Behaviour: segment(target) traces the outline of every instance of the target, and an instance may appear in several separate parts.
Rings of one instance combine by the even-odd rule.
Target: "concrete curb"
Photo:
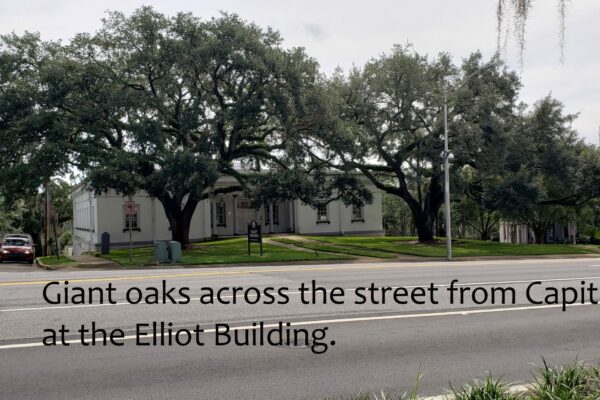
[[[527,393],[530,389],[530,385],[521,384],[517,385],[513,385],[508,388],[508,391],[512,394],[516,395],[523,394]],[[448,394],[431,396],[423,397],[419,397],[419,400],[451,400],[455,397],[450,393]]]
[[[401,257],[392,259],[362,260],[358,259],[338,260],[310,260],[288,261],[258,262],[232,263],[206,264],[169,264],[129,266],[125,266],[115,263],[117,266],[86,265],[84,262],[76,266],[80,269],[125,270],[163,269],[176,268],[187,268],[191,269],[210,268],[243,267],[277,266],[310,265],[363,264],[380,264],[400,262],[405,263],[447,262],[449,266],[453,262],[448,262],[443,257],[418,257],[411,259]],[[573,258],[594,260],[600,259],[600,255],[594,254],[581,255],[565,254],[563,255],[541,256],[497,256],[475,257],[459,257],[453,258],[453,261],[486,261],[519,260],[552,259],[569,259]]]
[[[48,270],[58,270],[68,268],[75,268],[79,266],[79,263],[75,262],[71,263],[57,264],[53,265],[51,264],[47,264],[42,261],[41,262],[41,257],[36,257],[35,261],[39,268],[40,268]]]

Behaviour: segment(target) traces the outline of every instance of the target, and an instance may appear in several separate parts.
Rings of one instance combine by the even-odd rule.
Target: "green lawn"
[[[453,244],[453,255],[457,257],[476,256],[510,256],[535,255],[580,254],[594,253],[594,251],[579,245],[535,244],[510,244],[491,241],[465,240],[459,240]],[[425,244],[405,243],[416,238],[384,237],[343,237],[321,236],[312,236],[311,239],[334,245],[340,245],[356,248],[427,257],[443,257],[446,253],[445,243]]]
[[[182,261],[177,263],[183,265],[224,264],[262,262],[274,262],[320,260],[343,260],[354,259],[350,256],[321,253],[317,255],[315,253],[291,249],[271,244],[263,244],[263,256],[259,256],[259,244],[252,244],[252,255],[248,256],[247,251],[247,238],[233,238],[215,241],[198,243],[192,249],[183,250]],[[126,266],[135,266],[155,264],[152,247],[133,248],[133,262],[129,262],[129,249],[111,250],[110,254],[102,256]]]
[[[353,255],[358,256],[363,256],[386,259],[394,258],[398,257],[396,255],[385,251],[379,251],[356,247],[348,246],[342,246],[314,243],[305,241],[282,238],[272,238],[272,240],[283,243],[290,244],[300,247],[305,248],[319,252],[329,252]]]
[[[76,264],[76,261],[68,257],[64,256],[61,255],[58,259],[54,256],[38,257],[38,258],[43,264],[50,265],[72,264]]]

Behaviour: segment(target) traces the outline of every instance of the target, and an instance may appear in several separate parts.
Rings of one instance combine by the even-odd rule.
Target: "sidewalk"
[[[423,257],[403,254],[396,254],[396,258],[384,259],[360,255],[351,255],[356,258],[353,260],[343,260],[347,263],[368,262],[380,262],[393,261],[397,262],[406,261],[427,261],[427,258]],[[300,251],[303,251],[315,253],[315,250],[308,249],[303,247],[288,243],[284,243],[273,240],[269,238],[265,238],[265,242],[275,245],[284,247]],[[299,235],[286,235],[284,237],[301,242],[325,245],[329,244]],[[346,253],[340,253],[332,251],[320,251],[324,253],[346,255],[350,255]],[[335,246],[332,243],[331,246]]]
[[[117,263],[113,261],[100,257],[89,255],[81,255],[79,256],[73,256],[69,257],[74,260],[79,264],[76,268],[95,269],[93,268],[106,269],[125,269],[124,267]]]
[[[135,267],[125,267],[111,260],[90,255],[73,256],[69,257],[77,262],[77,265],[59,266],[41,266],[48,269],[91,269],[114,270],[142,270],[147,269],[202,268],[241,267],[272,266],[281,266],[321,264],[347,264],[366,263],[381,264],[399,262],[442,262],[446,261],[444,257],[426,257],[398,254],[397,258],[387,259],[379,259],[363,256],[357,256],[352,260],[314,260],[292,261],[284,261],[257,263],[238,263],[185,265],[169,264],[151,265]],[[486,256],[454,257],[453,260],[457,262],[464,261],[483,261],[516,260],[552,259],[577,258],[600,259],[600,254],[556,254],[554,255],[538,255],[530,256],[526,255],[514,256]],[[301,251],[314,252],[313,250],[273,241],[265,239],[266,243]]]

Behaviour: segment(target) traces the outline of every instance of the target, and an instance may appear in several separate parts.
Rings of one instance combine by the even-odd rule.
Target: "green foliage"
[[[42,184],[56,174],[65,172],[68,164],[70,151],[69,138],[71,131],[54,105],[48,76],[65,54],[59,44],[51,42],[42,42],[38,34],[26,33],[20,37],[14,34],[0,36],[0,130],[1,134],[0,147],[0,191],[8,202],[12,203],[21,198],[34,195]]]
[[[584,145],[570,125],[576,116],[565,113],[563,104],[548,96],[535,104],[530,111],[523,110],[515,126],[506,150],[505,162],[498,168],[504,175],[493,188],[492,193],[497,209],[508,219],[527,223],[534,231],[537,241],[541,243],[550,224],[556,222],[568,223],[575,219],[575,211],[600,193],[600,186],[597,181],[596,170],[600,171],[599,152],[592,146]]]
[[[245,193],[247,197],[253,199],[255,206],[283,200],[291,200],[300,199],[303,203],[313,205],[327,203],[338,200],[347,206],[353,205],[362,206],[373,202],[373,193],[365,187],[358,174],[345,171],[338,173],[333,173],[322,168],[316,168],[309,172],[298,169],[283,170],[274,172],[269,172],[262,174],[258,173],[248,178]]]
[[[575,362],[562,366],[558,366],[550,367],[544,359],[543,366],[536,378],[532,393],[532,400],[589,400],[596,399],[600,393],[600,383],[599,372],[597,368],[592,368],[586,367],[582,362]]]
[[[443,101],[445,92],[449,97],[450,137],[455,158],[455,169],[469,164],[482,169],[493,161],[480,153],[489,155],[498,143],[506,141],[505,133],[510,122],[519,83],[517,76],[501,69],[499,65],[482,65],[482,55],[476,52],[457,68],[446,53],[432,59],[421,55],[409,47],[396,46],[392,51],[368,62],[362,69],[354,69],[346,75],[338,72],[328,85],[331,113],[337,117],[334,127],[317,135],[319,140],[316,147],[330,166],[343,170],[359,170],[381,190],[402,199],[410,210],[420,241],[433,240],[433,222],[443,201],[442,179],[443,123]],[[466,77],[471,77],[465,83],[461,81]]]
[[[488,194],[482,187],[482,182],[472,175],[482,175],[478,173],[471,174],[472,168],[467,166],[459,173],[460,177],[457,183],[459,190],[454,192],[452,212],[453,224],[455,231],[458,231],[458,236],[462,238],[478,238],[482,240],[486,240],[491,239],[500,219],[500,213],[496,211],[497,205],[490,204]]]
[[[458,221],[486,240],[500,217],[527,223],[539,234],[551,222],[576,219],[577,209],[600,195],[600,150],[582,143],[570,125],[575,116],[565,113],[563,105],[549,95],[530,108],[516,105],[520,83],[517,75],[497,63],[485,64],[477,51],[456,65],[446,53],[430,58],[402,45],[345,74],[339,70],[330,80],[320,74],[318,64],[300,48],[284,49],[280,35],[228,13],[205,21],[185,12],[168,17],[147,6],[128,14],[111,12],[95,34],[79,34],[65,43],[42,41],[38,34],[6,35],[0,38],[0,192],[6,203],[35,198],[41,185],[74,166],[83,171],[90,186],[98,192],[112,189],[127,195],[142,189],[162,202],[174,239],[187,244],[191,219],[198,202],[214,194],[243,190],[258,204],[297,198],[308,204],[339,199],[346,204],[369,204],[373,197],[356,174],[358,170],[380,190],[403,201],[403,205],[384,197],[385,228],[396,235],[416,232],[422,242],[434,240],[434,225],[442,203],[443,98],[447,98],[450,148],[455,156],[451,171]],[[511,1],[521,41],[531,1]],[[32,232],[40,213],[34,208],[24,220]],[[498,0],[499,27],[506,13],[508,1]],[[215,187],[218,176],[230,177],[228,187]],[[9,226],[9,217],[0,215],[0,225]],[[61,218],[63,205],[57,205],[57,212]],[[405,221],[408,210],[413,223]],[[340,173],[326,174],[331,167]]]
[[[361,392],[355,395],[347,397],[340,397],[329,399],[330,400],[419,400],[420,398],[419,394],[418,394],[421,381],[423,376],[420,372],[417,375],[416,382],[412,390],[404,392],[401,394],[396,394],[393,392],[383,390],[377,393]]]
[[[59,249],[63,249],[67,246],[72,246],[73,242],[73,235],[71,230],[64,230],[60,235],[58,239],[59,243]]]
[[[317,242],[313,242],[282,238],[273,238],[274,241],[286,244],[290,244],[295,246],[312,250],[316,252],[326,252],[371,257],[385,259],[397,258],[395,257],[397,256],[388,252],[383,252],[366,249],[362,249],[357,247],[325,245]]]
[[[484,381],[474,379],[472,383],[457,388],[451,387],[454,400],[514,400],[521,399],[522,396],[511,394],[508,389],[508,385],[499,379],[494,379],[490,373]]]
[[[59,265],[62,266],[76,266],[77,262],[74,260],[68,257],[60,255],[57,259],[57,257],[53,255],[53,256],[40,257],[38,258],[43,264],[55,266]]]
[[[349,256],[333,254],[322,254],[316,255],[311,252],[296,250],[265,243],[263,247],[264,253],[260,257],[258,244],[252,244],[252,255],[248,256],[247,251],[247,242],[245,238],[235,238],[209,242],[198,243],[183,251],[181,265],[225,264],[244,263],[320,260],[347,260],[353,258]],[[149,247],[133,249],[133,261],[129,263],[129,249],[111,250],[110,254],[102,256],[126,266],[153,265],[157,263],[153,259],[153,248]]]
[[[576,116],[565,113],[563,104],[548,96],[538,102],[530,109],[521,104],[517,114],[507,113],[501,129],[492,130],[488,147],[474,147],[479,149],[470,162],[460,168],[454,180],[454,219],[459,227],[466,226],[477,232],[482,239],[489,237],[500,218],[529,225],[534,232],[538,243],[542,243],[549,226],[554,223],[571,223],[576,221],[587,203],[600,193],[600,185],[597,177],[600,172],[600,152],[594,146],[584,145],[570,125]]]
[[[501,379],[494,378],[490,373],[484,380],[474,379],[469,383],[456,388],[451,387],[451,394],[446,395],[446,399],[463,400],[594,400],[600,398],[600,373],[598,368],[587,366],[579,362],[574,362],[564,366],[549,367],[544,360],[544,366],[535,376],[535,381],[525,389],[514,390],[511,386]],[[420,374],[417,383],[412,391],[399,396],[391,394],[387,392],[375,393],[362,392],[354,396],[346,397],[339,397],[336,399],[363,400],[393,399],[408,400],[417,400],[421,398],[418,394],[419,383],[421,378]]]
[[[10,232],[18,229],[19,223],[21,216],[25,211],[24,207],[22,202],[16,203],[14,207],[9,207],[4,198],[0,197],[0,235],[4,233]]]
[[[396,254],[403,254],[427,257],[444,257],[446,253],[445,242],[419,243],[414,238],[398,237],[371,237],[349,236],[340,237],[320,236],[311,236],[310,238],[321,242],[364,250],[390,252]],[[543,244],[530,245],[526,244],[513,244],[474,240],[461,240],[453,243],[453,254],[458,257],[512,256],[529,255],[574,254],[586,254],[595,252],[582,246],[571,245]]]
[[[30,91],[41,94],[40,109],[52,116],[51,121],[60,123],[69,137],[53,137],[49,143],[59,146],[68,144],[66,154],[86,175],[88,184],[97,191],[113,189],[125,195],[144,190],[163,204],[174,239],[187,243],[190,221],[197,203],[212,192],[223,193],[244,189],[249,177],[235,168],[253,163],[265,165],[277,171],[299,166],[303,161],[294,138],[318,122],[318,102],[314,93],[320,78],[316,62],[307,56],[301,48],[282,49],[280,35],[269,29],[265,30],[228,13],[209,20],[201,20],[186,12],[169,18],[149,7],[142,7],[128,16],[112,11],[96,34],[79,34],[66,45],[41,43],[37,37],[13,37],[5,40],[11,51],[3,53],[8,70],[19,57],[21,47],[34,54],[49,54],[35,71],[35,75],[14,79],[15,83],[32,82]],[[365,191],[336,178],[336,188],[346,192],[344,201],[361,202]],[[231,176],[235,182],[229,187],[213,188],[219,175]],[[22,113],[25,117],[34,106],[27,104]],[[26,98],[27,92],[18,93]]]
[[[31,193],[33,194],[23,195],[22,198],[12,202],[9,202],[0,197],[0,233],[13,232],[22,232],[32,235],[34,242],[39,245],[44,226],[45,210],[45,193]],[[63,243],[71,242],[70,235],[71,237],[70,223],[72,215],[71,186],[66,182],[62,180],[55,180],[50,183],[51,196],[50,209],[51,223],[56,225],[56,229],[59,240],[59,244],[64,247]],[[53,231],[52,231],[49,240],[54,244]],[[60,239],[64,235],[64,239]]]
[[[386,236],[413,236],[415,232],[414,226],[410,209],[403,200],[396,196],[384,193],[382,197],[382,210],[383,226]]]

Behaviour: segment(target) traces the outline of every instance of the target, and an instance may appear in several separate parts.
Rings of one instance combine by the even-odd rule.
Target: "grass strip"
[[[38,257],[38,260],[42,262],[43,264],[48,265],[53,265],[70,264],[74,264],[77,262],[76,261],[68,257],[60,255],[58,259],[54,256],[50,256]]]
[[[397,258],[397,256],[389,252],[376,251],[359,247],[347,246],[342,246],[322,244],[303,241],[283,238],[272,238],[272,240],[282,243],[313,250],[317,252],[328,252],[345,254],[359,256],[364,256],[376,258],[387,259]]]
[[[576,254],[590,254],[595,252],[582,245],[544,244],[514,244],[475,240],[459,240],[453,243],[453,255],[457,257],[480,256],[512,256]],[[345,237],[311,236],[311,239],[336,245],[341,245],[373,250],[427,257],[443,257],[446,253],[445,243],[405,243],[415,238],[405,238],[391,237],[387,238],[373,237]]]
[[[346,260],[354,258],[346,255],[326,254],[316,255],[312,253],[288,248],[267,243],[263,244],[263,256],[259,256],[259,244],[252,243],[252,255],[247,254],[248,247],[246,238],[232,238],[208,242],[196,243],[190,248],[182,251],[182,260],[177,265],[229,264],[242,263],[301,261],[326,260]],[[133,248],[132,257],[132,262],[129,261],[129,249],[111,250],[110,254],[102,256],[125,266],[132,266],[155,265],[152,247]]]

